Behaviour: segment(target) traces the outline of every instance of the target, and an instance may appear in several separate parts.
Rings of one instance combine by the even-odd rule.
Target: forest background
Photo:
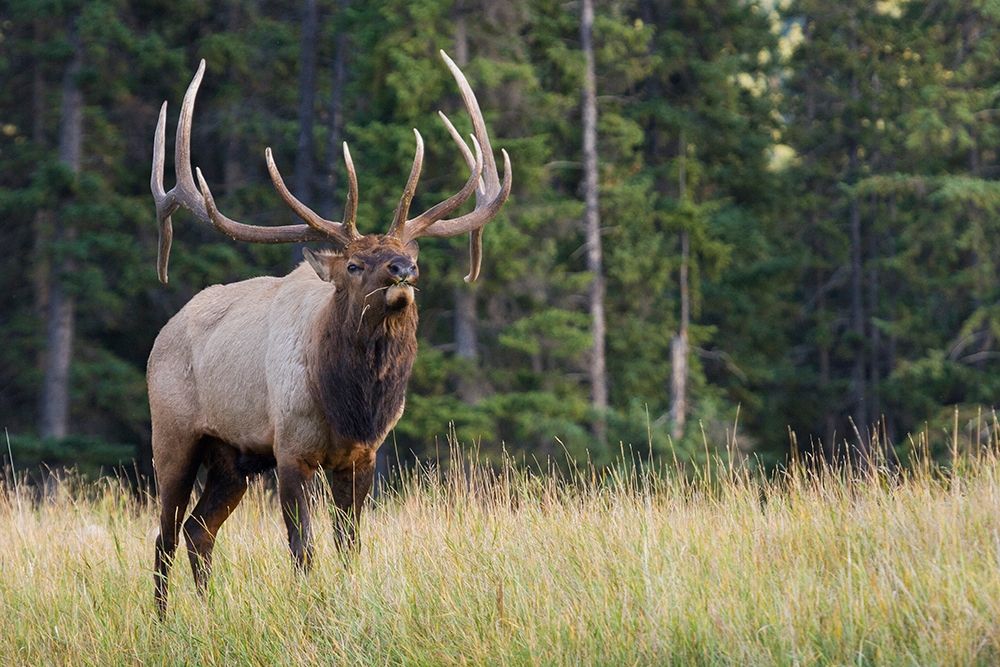
[[[434,112],[442,108],[467,131],[456,90],[436,52],[443,47],[462,65],[482,103],[495,144],[510,151],[514,170],[514,195],[487,230],[481,281],[466,285],[466,241],[426,241],[421,248],[420,348],[404,416],[384,448],[384,465],[442,454],[449,434],[491,459],[506,453],[528,462],[570,458],[604,464],[625,450],[658,458],[698,459],[729,442],[768,465],[784,460],[793,445],[829,457],[891,443],[905,451],[909,433],[924,431],[933,447],[944,448],[951,430],[990,412],[1000,394],[1000,184],[997,160],[1000,143],[1000,5],[986,0],[886,1],[614,0],[387,0],[231,0],[209,3],[192,0],[3,0],[0,13],[0,419],[17,467],[76,465],[89,472],[117,464],[149,473],[149,419],[143,369],[158,329],[204,286],[286,271],[302,258],[297,247],[240,245],[183,215],[177,216],[170,285],[155,279],[156,225],[148,182],[153,130],[162,100],[169,100],[168,128],[201,57],[209,63],[194,122],[193,155],[229,215],[265,226],[293,221],[269,184],[262,152],[270,145],[298,197],[338,220],[346,190],[339,143],[348,140],[359,172],[361,231],[384,231],[411,164],[413,126],[427,138],[428,156],[415,210],[459,188],[467,171]]]

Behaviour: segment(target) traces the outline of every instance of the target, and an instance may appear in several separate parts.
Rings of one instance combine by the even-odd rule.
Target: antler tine
[[[343,225],[346,232],[353,240],[361,237],[356,225],[356,218],[359,199],[358,192],[358,181],[353,162],[347,142],[343,142],[343,152],[348,178],[348,195],[345,204],[345,208]]]
[[[158,279],[165,285],[168,281],[168,265],[173,233],[171,215],[181,206],[189,210],[203,222],[208,222],[206,210],[193,181],[190,165],[190,138],[194,104],[204,73],[206,64],[203,58],[183,98],[175,142],[175,162],[176,184],[168,193],[164,191],[163,179],[165,156],[166,101],[162,104],[154,137],[153,160],[150,185],[154,199],[159,230],[159,244],[157,264]]]
[[[156,208],[156,212],[159,231],[157,270],[158,279],[164,284],[168,284],[168,265],[173,235],[171,214],[176,207],[167,205],[163,182],[165,143],[165,133],[167,102],[163,101],[161,108],[154,136],[153,151],[153,160],[150,185]]]
[[[210,221],[219,231],[236,240],[258,243],[277,243],[319,241],[328,240],[329,235],[308,225],[291,225],[268,227],[257,226],[240,223],[226,216],[219,211],[215,204],[214,198],[199,168],[196,173],[201,194],[205,203],[206,210]]]
[[[481,182],[481,175],[483,167],[483,156],[478,140],[473,136],[471,137],[475,150],[475,157],[469,152],[467,147],[459,136],[457,140],[464,149],[463,154],[469,163],[470,175],[462,189],[447,199],[437,204],[415,218],[407,221],[402,236],[405,243],[420,236],[427,227],[448,215],[461,206],[473,193]]]
[[[165,199],[166,195],[163,183],[164,167],[166,113],[168,104],[165,100],[161,106],[157,124],[154,135],[152,166],[150,184],[155,203],[158,207],[161,201]]]
[[[482,113],[474,93],[464,74],[451,58],[441,49],[439,53],[456,81],[464,104],[470,116],[473,125],[474,133],[482,148],[484,154],[487,158],[484,164],[483,177],[487,194],[494,194],[501,188],[495,160],[492,157],[493,153],[489,136]]]
[[[276,243],[333,240],[344,243],[354,237],[343,231],[332,231],[330,226],[339,224],[325,221],[326,225],[315,227],[308,224],[271,227],[261,227],[240,223],[225,216],[218,211],[206,182],[198,170],[199,185],[196,185],[192,171],[190,142],[195,101],[207,65],[203,58],[186,92],[181,107],[175,142],[175,169],[176,185],[169,191],[164,191],[163,179],[165,158],[166,102],[162,105],[154,135],[152,167],[150,181],[159,227],[159,246],[157,269],[160,282],[168,282],[168,265],[173,233],[171,216],[179,208],[186,209],[202,222],[211,224],[235,240],[260,243]],[[269,167],[273,177],[277,171],[268,153]],[[316,217],[309,209],[295,200],[299,207]],[[285,194],[294,199],[285,188]],[[355,183],[354,201],[357,200]]]
[[[410,174],[396,209],[392,223],[388,232],[388,236],[401,236],[404,232],[410,206],[421,174],[424,152],[423,138],[415,127],[413,130],[416,141],[416,148]]]
[[[510,158],[505,149],[500,149],[504,159],[504,179],[497,194],[490,200],[484,202],[478,201],[478,192],[476,208],[472,212],[454,219],[441,220],[426,228],[421,236],[438,237],[449,237],[480,228],[496,215],[510,194],[512,184]],[[484,172],[486,164],[490,160],[485,160],[484,165]]]
[[[302,219],[313,229],[345,245],[355,238],[348,232],[346,223],[339,223],[324,219],[295,197],[286,186],[273,158],[271,148],[267,147],[265,151],[265,160],[273,184],[276,190],[285,203]],[[353,192],[355,199],[357,193]]]
[[[172,192],[176,191],[194,203],[201,204],[201,209],[205,208],[198,195],[193,178],[190,156],[190,144],[194,107],[196,98],[206,67],[206,61],[202,58],[196,73],[183,98],[177,129],[175,141],[175,170],[177,182]]]
[[[468,167],[472,169],[474,165],[474,157],[461,135],[445,113],[439,110],[438,113],[439,117],[459,149]]]
[[[481,227],[470,232],[470,271],[464,278],[465,282],[474,282],[478,277],[481,264],[483,228]],[[448,117],[440,110],[439,116],[455,142],[459,147],[464,159],[469,167],[473,168],[473,157],[461,136]],[[477,181],[477,202],[481,197],[485,197],[485,184],[480,177]]]
[[[441,56],[457,83],[466,109],[472,121],[474,133],[473,142],[482,157],[478,170],[467,146],[448,118],[443,114],[439,114],[452,137],[459,146],[466,163],[473,168],[476,186],[476,206],[471,213],[449,220],[421,221],[419,233],[414,227],[412,238],[420,236],[444,237],[470,232],[470,271],[465,280],[471,282],[478,278],[482,254],[482,227],[496,215],[510,194],[512,179],[510,161],[506,151],[502,151],[504,158],[504,179],[501,184],[484,118],[474,93],[462,71],[445,52],[441,51]],[[479,178],[475,176],[476,171],[480,172]]]
[[[483,251],[482,248],[483,226],[473,230],[470,234],[469,254],[470,258],[470,269],[468,274],[463,278],[464,282],[469,283],[474,282],[478,279],[481,268],[481,263]]]

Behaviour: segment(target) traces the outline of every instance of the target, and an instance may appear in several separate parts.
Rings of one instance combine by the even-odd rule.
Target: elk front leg
[[[338,547],[344,556],[356,553],[358,548],[356,536],[363,505],[373,485],[375,469],[375,457],[373,452],[370,460],[365,459],[357,461],[349,468],[343,470],[329,471],[327,476],[335,506],[333,517],[336,538]]]
[[[281,508],[288,535],[289,545],[294,563],[303,572],[309,571],[312,555],[312,544],[309,514],[305,487],[312,477],[316,468],[302,461],[294,461],[278,462],[278,486]]]
[[[221,526],[242,499],[247,489],[247,479],[236,467],[237,451],[222,443],[216,444],[211,454],[205,487],[201,497],[184,525],[184,529],[192,571],[198,592],[203,595],[206,591],[211,567],[212,552],[217,534]]]

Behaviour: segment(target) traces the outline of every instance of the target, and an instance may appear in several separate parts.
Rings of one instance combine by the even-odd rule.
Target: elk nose
[[[406,260],[392,260],[388,266],[388,271],[393,278],[400,280],[405,280],[417,277],[417,267],[412,261]]]

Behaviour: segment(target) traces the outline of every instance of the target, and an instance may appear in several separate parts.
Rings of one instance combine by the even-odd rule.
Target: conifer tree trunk
[[[467,9],[465,0],[456,0],[454,7],[455,45],[455,62],[461,66],[467,65],[468,60],[468,39],[466,17],[466,13]]]
[[[826,337],[817,337],[817,350],[819,370],[819,387],[821,396],[828,397],[831,393],[830,387],[832,379],[831,368],[831,349]],[[837,417],[831,407],[829,401],[824,401],[822,441],[823,451],[829,461],[833,461],[837,455],[836,429]],[[823,270],[816,270],[816,321],[825,323],[827,310],[825,278]],[[813,214],[811,221],[812,229],[818,226],[817,215]]]
[[[881,358],[882,351],[881,332],[875,321],[880,315],[879,301],[880,297],[880,278],[878,262],[879,250],[878,236],[874,227],[869,230],[867,237],[867,306],[868,310],[867,325],[869,333],[869,371],[868,414],[873,421],[877,422],[881,421],[881,399],[879,386],[881,382]],[[875,202],[872,201],[874,211]]]
[[[331,70],[332,82],[330,99],[328,109],[328,144],[326,154],[328,175],[327,184],[320,195],[321,209],[332,219],[337,220],[341,218],[343,212],[336,202],[339,195],[339,183],[338,174],[343,162],[342,142],[344,141],[344,90],[346,83],[347,33],[342,25],[336,34]],[[342,18],[349,5],[348,0],[339,0],[336,5],[338,13]]]
[[[479,343],[477,327],[477,317],[478,295],[475,284],[468,284],[459,281],[454,288],[454,332],[455,354],[477,368],[479,361]],[[454,14],[456,63],[461,67],[467,65],[469,56],[466,17],[467,10],[465,1],[460,0],[455,5]],[[485,394],[481,379],[476,373],[463,373],[458,380],[457,392],[463,401],[470,404],[478,402]]]
[[[295,180],[295,191],[301,200],[310,202],[313,177],[313,135],[317,48],[318,14],[316,0],[304,0],[301,27],[301,39],[299,89],[299,129],[294,176]]]
[[[243,100],[233,100],[226,111],[228,118],[223,154],[223,184],[225,194],[232,194],[243,181],[243,163],[244,159],[240,152],[240,131],[235,121],[241,116]],[[234,2],[229,4],[226,22],[226,30],[231,34],[238,34],[242,28],[241,13],[242,3]]]
[[[51,211],[40,207],[35,213],[32,224],[33,250],[30,264],[35,314],[39,322],[45,322],[47,317],[51,263],[49,255],[51,222]],[[39,148],[47,148],[45,127],[46,113],[46,86],[41,59],[36,57],[33,63],[32,106],[32,142]],[[37,43],[43,43],[43,21],[37,19],[34,23],[34,37]],[[39,349],[37,360],[39,370],[45,369],[46,357],[44,349]]]
[[[581,40],[585,63],[582,115],[584,174],[585,223],[587,255],[587,267],[591,275],[589,303],[593,339],[589,370],[592,404],[595,412],[594,433],[599,442],[605,442],[607,436],[606,414],[608,403],[605,351],[606,326],[604,309],[605,287],[602,263],[603,258],[600,229],[598,186],[597,122],[596,83],[593,42],[593,29],[594,13],[592,0],[583,0],[581,20]]]
[[[867,457],[867,430],[869,426],[867,388],[865,368],[865,329],[863,291],[863,271],[861,217],[861,205],[858,196],[852,196],[849,205],[850,259],[850,326],[854,339],[855,350],[851,373],[851,416],[861,436],[861,442],[857,443],[859,457]],[[857,145],[852,145],[849,150],[849,160],[852,174],[857,174],[859,158]]]
[[[690,318],[690,299],[688,279],[690,256],[690,242],[687,230],[682,230],[680,238],[681,246],[681,263],[679,269],[678,284],[680,299],[680,317],[678,332],[671,342],[671,399],[670,410],[671,436],[675,441],[683,437],[687,413],[687,391],[689,348],[688,334]],[[679,145],[678,197],[682,202],[686,197],[686,157],[687,147],[682,133]]]
[[[687,412],[687,390],[689,347],[688,333],[690,316],[688,277],[689,261],[689,236],[686,230],[681,232],[681,264],[679,269],[680,321],[677,335],[671,340],[671,404],[670,408],[671,436],[674,440],[680,439],[684,434]]]
[[[314,142],[313,138],[316,74],[318,19],[317,0],[304,0],[302,7],[300,46],[299,107],[298,113],[299,127],[294,173],[294,186],[293,191],[300,200],[306,202],[312,201],[312,189],[314,174]],[[296,264],[301,261],[303,244],[294,244],[292,251],[292,263]]]
[[[863,258],[861,218],[861,202],[857,195],[850,195],[848,215],[850,246],[849,252],[850,256],[850,328],[854,339],[854,357],[851,369],[850,410],[854,425],[860,435],[860,442],[856,442],[858,462],[867,461],[869,453],[869,439],[867,434],[869,423],[865,365],[865,328],[863,290]],[[848,182],[855,183],[860,177],[860,158],[857,127],[852,125],[849,129],[848,150]],[[861,97],[859,80],[857,72],[851,72],[849,93],[852,104],[856,107]],[[851,49],[856,49],[857,16],[851,15]],[[849,439],[852,443],[857,437],[851,433]]]
[[[891,327],[885,343],[884,364],[889,374],[896,368],[896,359],[898,335],[897,327]],[[890,284],[885,291],[886,303],[884,309],[887,320],[894,323],[897,319],[896,303],[897,299],[896,291]],[[888,220],[892,230],[897,229],[898,216],[896,195],[892,194],[889,199],[888,210]],[[895,442],[897,435],[896,421],[897,417],[893,413],[883,417],[889,442]],[[896,240],[891,232],[886,239],[890,246],[888,252],[890,257],[896,254],[895,248]]]
[[[476,363],[479,357],[478,342],[478,335],[476,329],[476,294],[474,285],[459,285],[455,291],[455,310],[456,314],[455,331],[455,351],[457,356]]]
[[[50,280],[46,327],[46,360],[41,401],[40,436],[50,438],[64,438],[68,434],[70,375],[75,324],[75,300],[66,288],[65,277],[73,274],[75,266],[70,258],[52,264]],[[73,55],[63,77],[58,154],[60,160],[75,176],[81,171],[83,99],[78,80],[82,65],[82,45],[75,33],[72,38]],[[76,237],[71,220],[61,220],[54,230],[54,240],[57,245],[61,242],[70,242]]]
[[[850,328],[855,339],[854,356],[851,369],[851,416],[862,440],[856,444],[860,449],[859,456],[867,457],[867,431],[869,423],[868,413],[865,366],[865,332],[864,319],[861,217],[860,202],[857,197],[852,197],[849,207],[850,249]],[[851,150],[851,162],[856,164],[856,147]]]
[[[861,255],[861,203],[857,197],[852,197],[848,214],[851,234],[851,330],[855,336],[856,353],[851,366],[851,385],[853,409],[851,414],[858,429],[864,429],[868,423],[868,411],[866,407],[865,372],[865,360],[863,352],[865,334],[864,305],[862,290],[863,281]],[[856,151],[852,151],[852,162],[856,161],[853,155]]]

